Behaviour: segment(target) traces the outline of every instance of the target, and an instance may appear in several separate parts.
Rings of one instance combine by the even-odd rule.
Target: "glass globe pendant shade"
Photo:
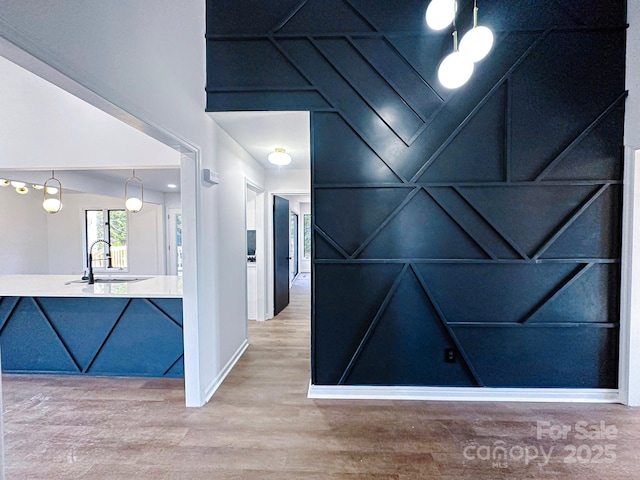
[[[472,61],[459,51],[455,51],[448,55],[441,63],[438,70],[438,76],[439,80],[444,87],[450,89],[455,89],[460,87],[466,83],[472,76],[474,69],[474,65]]]
[[[139,212],[142,208],[143,204],[142,200],[136,197],[131,197],[126,199],[125,204],[126,209],[131,213],[135,213]]]
[[[56,213],[60,211],[62,207],[62,205],[59,199],[57,198],[48,198],[43,201],[42,205],[45,211],[52,214]]]
[[[432,0],[428,6],[426,12],[426,21],[429,27],[435,30],[441,30],[452,24],[455,17],[457,4],[455,0]]]
[[[469,58],[473,62],[477,62],[486,57],[492,48],[494,41],[494,37],[492,32],[487,26],[474,26],[471,30],[464,35],[460,42],[459,51]]]
[[[292,160],[290,155],[286,153],[284,148],[276,148],[275,151],[269,154],[268,157],[269,162],[273,164],[282,166],[290,164]]]
[[[62,187],[60,182],[56,177],[53,170],[51,178],[47,179],[42,186],[43,194],[43,200],[42,204],[43,208],[47,213],[54,214],[59,212],[62,208]],[[52,183],[57,185],[57,187],[51,187]]]
[[[132,172],[132,176],[125,182],[125,207],[128,212],[133,213],[138,213],[143,208],[144,202],[144,186],[142,180],[135,175],[135,168]],[[129,191],[133,187],[134,192]]]

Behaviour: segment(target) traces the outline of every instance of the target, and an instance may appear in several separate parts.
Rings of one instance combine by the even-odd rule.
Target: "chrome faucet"
[[[87,267],[88,265],[86,278],[88,284],[94,284],[95,282],[92,265],[92,251],[94,246],[98,243],[105,243],[110,249],[107,251],[105,260],[107,260],[109,269],[111,265],[110,247],[111,247],[110,243],[103,239],[99,239],[92,243],[88,250]]]

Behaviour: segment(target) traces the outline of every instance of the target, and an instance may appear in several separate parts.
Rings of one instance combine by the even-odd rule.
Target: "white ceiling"
[[[310,117],[309,112],[286,112],[244,111],[242,112],[209,112],[210,117],[256,160],[266,169],[289,169],[310,170]],[[283,148],[293,157],[290,165],[283,167],[279,167],[268,162],[267,157],[276,148]]]
[[[136,168],[135,175],[143,181],[145,188],[165,193],[180,192],[180,169],[178,165],[174,168]],[[132,177],[132,170],[128,169],[104,169],[100,170],[77,170],[74,172],[82,174],[90,178],[93,177],[107,179],[124,184],[128,178]],[[173,183],[177,188],[171,188],[167,186]]]
[[[175,193],[180,192],[180,168],[177,166],[173,168],[137,168],[135,172],[137,177],[143,181],[145,189],[165,193]],[[87,180],[86,185],[90,187],[96,183],[91,181],[105,181],[124,186],[124,182],[133,175],[131,169],[76,169],[72,170],[55,170],[55,176],[61,180],[65,180],[73,172],[73,178],[77,179],[78,175]],[[51,170],[6,170],[0,169],[0,178],[12,180],[22,181],[28,184],[34,183],[41,184],[47,179],[51,177]],[[174,184],[177,188],[170,188],[167,184]],[[76,187],[69,190],[81,191]]]
[[[180,180],[180,154],[176,151],[0,56],[0,111],[6,113],[0,116],[0,177],[32,183],[41,183],[51,176],[51,168],[56,169],[56,176],[64,178],[66,171],[76,180],[83,177],[87,182],[74,182],[78,185],[86,184],[90,188],[94,180],[123,185],[132,173],[130,165],[135,165],[137,176],[142,179],[147,189],[159,192],[179,192]],[[179,187],[173,190],[166,186],[171,182]]]
[[[135,165],[137,174],[144,182],[145,188],[159,192],[180,192],[179,153],[5,59],[0,56],[0,110],[12,114],[0,116],[0,179],[5,171],[12,180],[22,180],[28,183],[39,183],[50,176],[53,167],[60,178],[66,170],[77,180],[81,174],[90,180],[123,184],[131,175],[131,170],[123,165]],[[310,112],[257,112],[228,112],[210,113],[211,118],[258,162],[269,171],[281,169],[310,170]],[[266,157],[277,147],[284,148],[292,157],[292,164],[282,167],[270,164]],[[170,183],[178,185],[177,189],[167,188]],[[24,174],[15,174],[23,170]]]

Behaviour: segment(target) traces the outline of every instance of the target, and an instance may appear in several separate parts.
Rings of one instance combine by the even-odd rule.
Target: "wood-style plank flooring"
[[[185,409],[181,380],[164,380],[5,375],[3,379],[6,479],[169,479],[173,480],[246,479],[274,480],[341,479],[585,479],[640,479],[640,410],[617,405],[349,401],[307,400],[309,373],[309,275],[300,277],[293,288],[291,305],[275,319],[264,323],[250,322],[250,347],[208,406],[198,409]],[[581,422],[609,429],[606,438],[579,438],[575,433]],[[506,459],[491,459],[498,446],[506,448]],[[563,426],[571,429],[565,438],[552,439],[549,434],[561,432]],[[548,422],[550,429],[538,431],[538,422]]]

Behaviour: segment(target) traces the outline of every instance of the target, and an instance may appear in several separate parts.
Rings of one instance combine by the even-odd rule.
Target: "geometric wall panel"
[[[343,265],[328,264],[315,266],[314,281],[317,288],[315,310],[319,318],[333,318],[333,329],[315,329],[313,355],[316,361],[328,367],[318,372],[317,382],[328,384],[338,383],[374,317],[385,301],[386,297],[402,270],[402,266],[393,264],[374,264]],[[360,298],[359,302],[354,302],[353,298]]]
[[[601,187],[602,192],[562,233],[541,256],[541,258],[552,259],[572,257],[577,258],[617,258],[621,237],[621,222],[619,212],[621,201],[621,185],[616,185]]]
[[[517,323],[523,321],[568,281],[578,273],[578,266],[566,264],[559,266],[552,264],[487,264],[465,265],[434,265],[424,264],[416,267],[425,279],[446,320],[452,323]]]
[[[432,164],[418,182],[500,182],[504,180],[506,171],[506,155],[504,137],[506,125],[507,99],[507,88],[503,86],[497,90],[488,101],[474,116],[467,125],[436,158]]]
[[[456,224],[426,192],[421,189],[411,200],[382,230],[374,240],[363,251],[359,258],[408,258],[421,259],[436,258],[459,259],[485,259],[489,257],[460,226]]]
[[[342,184],[365,183],[395,183],[400,185],[401,181],[383,161],[349,126],[337,113],[319,113],[314,115],[315,119],[314,126],[314,133],[322,138],[342,137],[340,142],[323,142],[316,145],[317,154],[328,160],[323,165],[318,165],[314,172],[315,179],[318,183],[323,184],[334,182]],[[336,179],[335,172],[341,171],[340,177]]]
[[[445,349],[456,347],[449,334],[415,276],[409,273],[404,275],[395,293],[373,329],[362,350],[357,362],[343,383],[348,384],[387,385],[440,385],[473,386],[477,384],[463,362],[443,363]],[[441,368],[433,369],[426,368],[416,369],[414,365],[436,365],[442,364]]]
[[[336,189],[325,189],[317,191],[316,214],[324,220],[315,224],[321,229],[339,245],[345,252],[352,254],[376,229],[410,194],[410,190],[401,188],[395,189],[389,188],[385,189],[358,189],[354,190]]]
[[[456,335],[485,384],[497,387],[534,387],[617,388],[617,370],[618,329],[613,326],[595,326],[584,328],[558,326],[536,327],[486,328],[469,326],[453,327]]]
[[[592,185],[568,185],[548,186],[543,184],[539,186],[510,186],[474,188],[468,187],[460,187],[461,195],[485,218],[524,252],[527,256],[532,257],[577,211],[583,204],[596,194],[598,188]]]
[[[451,31],[428,31],[424,21],[426,3],[409,0],[315,0],[291,1],[207,0],[207,110],[311,110],[313,234],[312,269],[312,383],[320,385],[352,384],[616,388],[617,378],[625,82],[626,2],[615,0],[536,0],[524,2],[493,0],[481,6],[482,22],[496,31],[495,47],[486,59],[476,64],[471,81],[455,91],[444,88],[437,79],[438,64],[451,50]],[[458,25],[472,24],[472,2],[459,2]],[[455,363],[444,362],[444,349],[457,351]],[[282,82],[274,74],[270,61],[282,68]]]

